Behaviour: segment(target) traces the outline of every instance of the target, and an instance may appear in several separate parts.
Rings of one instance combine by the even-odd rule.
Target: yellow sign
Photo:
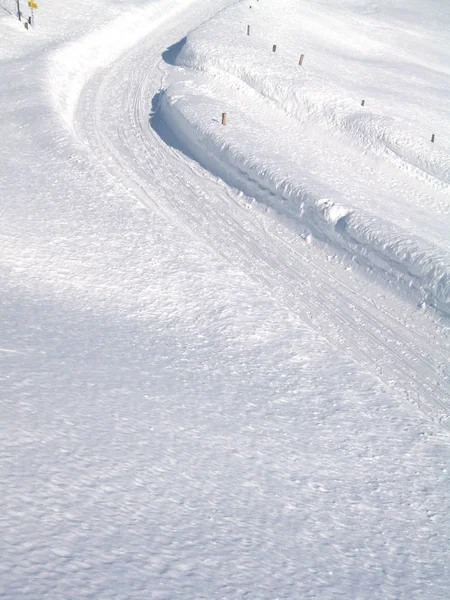
[[[37,9],[38,7],[37,3],[32,0],[28,2],[28,5],[30,8]]]

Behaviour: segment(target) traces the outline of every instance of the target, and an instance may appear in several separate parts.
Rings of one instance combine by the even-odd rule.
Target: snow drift
[[[336,21],[335,38],[348,49],[339,68],[327,63],[331,56],[330,41],[309,69],[294,67],[293,47],[320,46],[313,35],[326,36],[329,28],[313,2],[305,8],[287,1],[284,14],[265,5],[234,5],[186,37],[176,59],[176,81],[165,90],[160,103],[161,115],[187,152],[225,181],[289,218],[321,240],[349,253],[359,262],[385,276],[398,287],[413,293],[414,300],[450,314],[449,177],[448,149],[444,143],[431,147],[423,123],[441,121],[440,131],[450,130],[450,125],[440,109],[450,79],[445,67],[445,37],[432,17],[436,3],[429,1],[428,37],[442,42],[426,48],[432,67],[424,68],[422,55],[411,53],[414,21],[408,30],[380,31],[385,15],[357,15],[358,3],[348,1],[346,7],[358,22],[358,29],[347,35],[352,22],[337,10],[329,8],[328,22]],[[269,51],[267,22],[274,41],[282,37],[284,53]],[[348,72],[365,73],[365,87],[354,83]],[[355,97],[371,97],[369,108],[355,105]],[[228,113],[228,127],[220,126],[220,112]],[[401,39],[403,50],[393,58],[393,47]],[[245,22],[251,23],[252,36],[245,36]],[[305,39],[298,43],[298,27]],[[283,35],[273,35],[277,28]]]

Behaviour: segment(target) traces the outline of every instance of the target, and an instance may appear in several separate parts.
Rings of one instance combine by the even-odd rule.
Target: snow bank
[[[347,28],[347,39],[339,32],[326,57],[345,57],[339,78],[332,63],[328,68],[323,59],[317,60],[314,69],[294,68],[289,41],[294,29],[323,26],[324,19],[313,12],[314,2],[308,4],[306,24],[299,20],[301,12],[294,2],[285,2],[283,15],[276,7],[236,5],[226,10],[187,37],[178,55],[176,80],[164,93],[161,103],[161,115],[187,152],[227,182],[291,219],[337,249],[348,251],[355,259],[412,292],[416,301],[425,302],[450,315],[450,201],[448,149],[444,145],[432,147],[418,126],[423,128],[424,112],[429,122],[437,121],[444,87],[450,80],[441,63],[444,53],[438,43],[430,60],[434,66],[428,71],[410,56],[411,65],[406,87],[389,91],[387,84],[400,75],[409,46],[399,51],[399,60],[386,64],[385,55],[393,52],[394,42],[408,34],[401,31],[381,37],[372,20],[365,22],[353,36],[349,34],[351,22],[335,11],[330,11],[329,20],[337,20],[338,30]],[[373,103],[378,106],[378,112],[355,105],[355,97],[368,97],[368,91],[352,85],[344,73],[359,63],[359,75],[373,89],[374,70],[382,90],[378,95],[372,90]],[[287,49],[282,57],[268,49],[268,32],[263,30],[268,21],[279,36],[271,36],[274,42],[281,38]],[[261,35],[245,36],[248,21],[252,30],[261,27]],[[228,127],[220,126],[220,112],[228,113]],[[442,118],[441,130],[450,131],[449,118]],[[362,44],[371,37],[376,37],[369,52]],[[378,56],[375,66],[368,63],[368,56],[376,52]],[[429,85],[424,88],[418,72]],[[429,30],[430,39],[439,35]]]
[[[272,156],[273,163],[255,149],[251,155],[246,152],[240,139],[217,127],[208,127],[197,118],[202,111],[192,110],[192,96],[185,100],[179,97],[185,95],[183,84],[179,83],[171,86],[162,96],[160,106],[163,119],[182,141],[184,149],[203,165],[231,185],[240,189],[246,194],[268,205],[282,215],[294,219],[300,225],[306,228],[317,238],[349,252],[360,262],[387,275],[390,279],[416,291],[415,298],[419,298],[450,315],[450,255],[421,239],[413,237],[387,221],[347,206],[344,199],[337,200],[318,195],[300,181],[290,177],[286,162],[282,157]],[[257,129],[258,125],[255,121],[252,125]]]
[[[449,53],[446,29],[435,31],[433,17],[437,5],[436,0],[430,0],[419,15],[428,29],[418,45],[415,34],[408,30],[414,23],[400,23],[397,29],[388,16],[384,5],[382,17],[352,21],[352,14],[361,3],[347,0],[341,10],[311,2],[301,6],[291,0],[282,4],[260,5],[256,3],[249,14],[247,3],[240,3],[221,13],[205,26],[190,34],[178,58],[177,64],[205,71],[218,69],[236,76],[301,122],[313,122],[318,126],[326,126],[334,135],[339,134],[364,150],[368,150],[411,175],[425,180],[438,188],[447,188],[450,182],[449,141],[449,125],[444,113],[442,100],[448,102]],[[431,133],[437,131],[442,147],[434,147],[431,154],[429,145]],[[307,52],[302,69],[298,67],[299,52]],[[251,37],[244,36],[245,22],[251,23]],[[440,17],[450,25],[450,9]],[[278,42],[276,54],[270,52],[272,42]],[[377,30],[381,27],[390,30],[381,37]],[[361,99],[366,101],[361,108]]]

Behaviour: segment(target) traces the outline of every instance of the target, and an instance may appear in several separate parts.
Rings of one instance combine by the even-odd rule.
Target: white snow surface
[[[0,597],[7,599],[335,599],[445,599],[450,587],[449,385],[448,270],[448,81],[448,5],[430,0],[258,1],[231,3],[227,0],[105,0],[39,3],[34,29],[27,31],[15,16],[16,1],[0,0]],[[222,111],[229,115],[226,128],[219,123]]]
[[[414,297],[450,313],[450,52],[449,36],[450,4],[434,0],[419,4],[410,0],[370,4],[353,0],[332,3],[286,0],[282,3],[256,2],[236,4],[188,36],[175,62],[198,72],[195,77],[187,75],[166,91],[162,111],[169,125],[183,133],[189,149],[198,160],[247,193],[301,224],[314,234],[406,287],[411,288]],[[228,116],[228,128],[217,128],[217,118],[224,111]],[[302,67],[297,64],[301,52],[305,57]],[[431,143],[432,132],[437,140]]]

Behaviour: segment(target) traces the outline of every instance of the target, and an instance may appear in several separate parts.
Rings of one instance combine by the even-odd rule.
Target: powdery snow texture
[[[153,101],[174,69],[161,58],[165,51],[228,2],[125,1],[41,1],[34,30],[27,32],[7,11],[0,12],[0,596],[6,600],[232,599],[363,598],[445,600],[450,589],[448,518],[450,507],[448,435],[408,401],[415,394],[432,398],[445,413],[445,328],[369,278],[321,253],[274,218],[248,209],[239,196],[176,149],[168,147],[148,123]],[[339,219],[354,214],[334,199],[335,189],[311,166],[292,172],[292,184],[297,192],[303,175],[304,204],[325,240]],[[204,81],[197,74],[187,103],[185,81],[177,113],[174,90],[165,96],[168,117],[183,116],[180,136],[200,124],[199,135],[208,136],[198,109],[212,110],[219,121],[223,101],[215,98],[211,72]],[[285,153],[278,123],[287,123],[285,140],[300,124],[274,105],[272,129],[266,124],[265,178],[255,162],[262,186],[276,185],[294,160],[288,152],[277,175],[272,145]],[[248,168],[258,146],[245,154],[260,122],[242,121],[241,140],[226,139],[244,113],[229,111],[229,126],[207,147],[223,166],[219,145],[240,143],[241,157],[233,151],[233,176],[243,166],[242,181],[249,181]],[[239,101],[268,106],[259,91],[218,71],[216,80],[234,99],[237,85],[245,86]],[[283,201],[295,219],[301,207],[287,189],[271,198],[275,207]],[[429,176],[442,182],[439,161],[429,168]],[[319,137],[330,148],[329,131]],[[191,77],[183,68],[177,76]]]
[[[447,110],[450,86],[448,32],[450,11],[433,0],[420,7],[420,30],[410,2],[398,3],[394,9],[386,4],[373,12],[353,0],[333,7],[317,2],[254,3],[251,9],[244,3],[232,6],[188,36],[175,62],[184,69],[165,93],[162,105],[164,118],[183,144],[200,162],[249,195],[295,220],[334,247],[346,250],[362,264],[381,272],[397,285],[412,290],[415,301],[427,303],[449,314],[450,306],[450,121]],[[227,112],[228,127],[219,127],[221,112]],[[306,55],[302,68],[297,65],[300,51]],[[434,131],[439,131],[435,145],[430,140]],[[251,36],[246,35],[246,23],[250,24]],[[278,41],[276,54],[270,49]]]

